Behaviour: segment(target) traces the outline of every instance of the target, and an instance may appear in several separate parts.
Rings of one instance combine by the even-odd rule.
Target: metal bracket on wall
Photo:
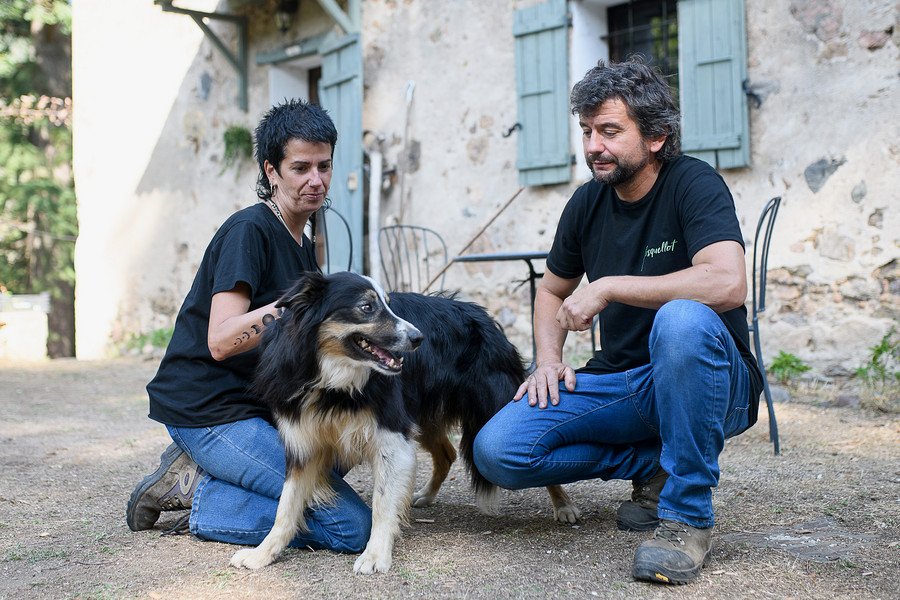
[[[238,81],[239,106],[243,111],[248,111],[248,54],[247,50],[248,24],[247,18],[243,16],[220,13],[211,13],[181,8],[173,6],[172,0],[154,0],[156,4],[160,5],[163,11],[190,16],[200,28],[206,37],[222,52],[229,63],[237,73]],[[232,52],[210,28],[203,19],[213,19],[233,23],[237,28],[237,52]]]
[[[753,103],[757,109],[761,107],[762,101],[762,97],[752,89],[750,85],[749,79],[744,79],[742,83],[742,88],[744,92]]]

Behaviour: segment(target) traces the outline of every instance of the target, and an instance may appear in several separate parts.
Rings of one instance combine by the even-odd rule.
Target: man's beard
[[[588,166],[592,173],[593,178],[597,181],[614,187],[630,181],[642,168],[648,164],[648,156],[644,152],[640,161],[636,162],[621,161],[613,157],[600,154],[590,154],[586,156],[586,161]],[[597,159],[615,164],[616,168],[607,173],[601,173],[594,171],[593,162]]]
[[[599,183],[604,183],[613,187],[627,183],[642,169],[650,162],[650,153],[645,140],[641,139],[641,148],[640,157],[634,161],[630,161],[627,159],[619,159],[613,156],[606,156],[602,153],[592,153],[585,156],[590,172]],[[606,174],[594,172],[593,162],[598,159],[605,162],[610,162],[615,164],[616,168]]]

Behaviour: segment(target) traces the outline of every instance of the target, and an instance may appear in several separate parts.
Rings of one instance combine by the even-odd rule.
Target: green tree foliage
[[[51,355],[71,355],[74,335],[74,241],[77,234],[76,206],[71,164],[72,137],[70,123],[71,91],[71,6],[66,0],[4,0],[0,5],[0,257],[0,290],[22,294],[49,291],[52,299],[51,318]]]

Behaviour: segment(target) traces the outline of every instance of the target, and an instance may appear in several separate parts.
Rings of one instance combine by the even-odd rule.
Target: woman
[[[163,510],[191,509],[190,516],[175,526],[205,539],[249,545],[259,545],[273,525],[285,474],[284,452],[268,410],[248,392],[258,358],[256,349],[265,326],[279,316],[274,303],[301,271],[318,270],[313,244],[303,233],[309,219],[325,202],[332,174],[332,158],[338,134],[328,114],[320,107],[299,101],[290,101],[269,110],[256,129],[259,203],[235,213],[221,227],[210,242],[192,286],[177,317],[174,333],[155,378],[147,385],[151,418],[165,424],[174,442],[162,455],[159,468],[137,485],[129,501],[125,520],[134,531],[152,528]],[[299,533],[290,545],[357,553],[364,548],[371,526],[371,510],[336,472],[331,481],[337,496],[336,502],[307,512],[308,531]]]

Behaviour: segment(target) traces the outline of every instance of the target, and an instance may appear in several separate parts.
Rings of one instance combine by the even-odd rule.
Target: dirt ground
[[[634,549],[647,535],[616,531],[615,508],[631,492],[628,482],[585,482],[566,487],[583,512],[583,521],[576,526],[555,524],[545,491],[504,492],[501,517],[481,516],[458,464],[433,508],[412,510],[409,525],[397,543],[390,573],[355,577],[351,570],[355,557],[320,551],[288,551],[275,564],[254,572],[228,566],[236,547],[186,536],[161,536],[162,528],[133,534],[123,521],[126,502],[136,482],[153,470],[169,441],[164,428],[148,419],[144,387],[155,371],[156,362],[135,358],[100,362],[53,361],[36,365],[0,365],[0,598],[94,599],[323,598],[685,598],[898,599],[900,590],[896,573],[900,560],[900,424],[898,416],[830,406],[820,393],[797,394],[776,406],[783,453],[773,456],[765,414],[755,428],[728,443],[721,459],[722,480],[713,497],[718,521],[711,563],[694,584],[680,587],[634,582],[629,574]],[[364,498],[370,499],[369,474],[356,469],[347,476]],[[180,513],[165,513],[161,525],[172,523]],[[421,459],[419,477],[425,478],[425,461]]]

